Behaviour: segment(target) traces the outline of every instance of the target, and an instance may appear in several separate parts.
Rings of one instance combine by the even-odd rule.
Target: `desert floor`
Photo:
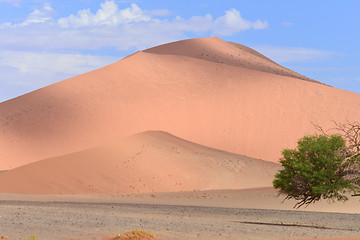
[[[276,192],[270,188],[265,189],[233,190],[205,191],[170,193],[137,194],[118,196],[60,196],[0,194],[0,236],[4,235],[13,239],[23,239],[32,234],[38,235],[40,240],[47,239],[101,239],[101,235],[115,236],[126,231],[137,229],[147,230],[154,233],[161,239],[275,239],[300,239],[317,238],[360,239],[360,209],[358,200],[352,200],[346,204],[322,202],[300,210],[291,210],[294,202],[281,203],[284,197],[277,197]]]

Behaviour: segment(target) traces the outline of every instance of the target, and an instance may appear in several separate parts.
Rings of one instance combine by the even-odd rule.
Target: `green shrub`
[[[347,191],[357,195],[360,191],[360,181],[358,168],[359,164],[359,157],[353,157],[346,146],[345,140],[339,135],[316,135],[312,136],[306,136],[298,141],[298,145],[296,149],[287,149],[283,150],[280,162],[283,167],[275,176],[273,183],[274,187],[287,195],[286,199],[294,199],[298,201],[294,208],[309,204],[318,201],[322,198],[324,199],[341,200],[345,201],[349,198],[345,195]]]

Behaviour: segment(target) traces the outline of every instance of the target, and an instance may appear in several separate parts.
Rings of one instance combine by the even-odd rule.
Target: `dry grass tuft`
[[[32,235],[26,238],[24,239],[27,240],[38,240],[38,237],[36,235]]]
[[[132,230],[134,231],[127,232],[116,237],[111,240],[157,240],[157,237],[153,234],[147,231],[141,230]]]

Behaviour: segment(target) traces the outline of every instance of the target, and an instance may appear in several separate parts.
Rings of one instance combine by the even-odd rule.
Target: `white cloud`
[[[220,17],[215,20],[214,33],[217,34],[224,35],[229,36],[227,35],[232,35],[239,32],[251,29],[263,29],[268,27],[268,23],[265,21],[256,20],[255,22],[252,22],[243,18],[240,14],[240,12],[235,9],[231,9],[231,10],[226,11],[225,15]]]
[[[118,5],[113,1],[106,1],[101,4],[101,8],[95,14],[91,14],[90,9],[81,10],[75,15],[71,15],[68,17],[59,19],[58,22],[60,26],[64,28],[75,27],[80,27],[97,26],[106,25],[110,26],[114,25],[125,24],[133,22],[149,21],[152,19],[144,11],[135,4],[131,4],[131,7],[121,10],[118,9]]]
[[[172,19],[166,18],[157,18],[157,16],[163,16],[170,13],[166,10],[143,10],[137,4],[133,3],[128,7],[121,10],[114,0],[106,0],[101,4],[99,9],[94,14],[88,9],[79,10],[77,13],[64,18],[54,19],[54,11],[50,4],[44,4],[42,8],[36,10],[29,15],[25,21],[18,23],[4,23],[0,24],[0,49],[15,50],[26,50],[28,49],[46,51],[48,50],[55,51],[66,49],[97,49],[103,47],[115,47],[120,50],[135,49],[140,49],[167,42],[186,38],[187,33],[192,33],[199,34],[206,33],[218,35],[233,35],[239,32],[251,29],[262,29],[267,27],[268,23],[258,20],[253,22],[242,18],[239,12],[235,9],[227,10],[224,15],[216,18],[209,14],[202,16],[195,16],[185,19],[178,16]]]
[[[8,22],[0,24],[0,30],[1,28],[20,27],[24,27],[33,24],[43,24],[47,22],[48,21],[52,20],[52,17],[55,11],[54,10],[49,3],[45,3],[41,9],[36,9],[31,13],[29,15],[26,19],[25,21],[18,23],[13,24],[13,23]]]
[[[44,23],[52,19],[51,18],[51,17],[54,11],[49,3],[45,3],[42,9],[37,9],[32,12],[25,21],[19,24],[21,26],[26,26],[32,24],[40,23]]]
[[[326,59],[339,54],[334,52],[315,49],[304,48],[288,47],[261,46],[254,46],[253,48],[276,62],[282,63],[293,62],[303,62],[313,60],[317,60]]]
[[[19,23],[24,27],[21,31],[11,29],[15,24],[4,23],[0,29],[0,37],[1,35],[1,29],[6,30],[7,38],[0,38],[0,45],[7,49],[19,50],[19,46],[43,50],[52,49],[95,49],[103,47],[115,47],[120,50],[126,50],[130,48],[140,49],[167,42],[184,38],[188,32],[199,34],[207,32],[219,35],[232,35],[250,29],[261,29],[266,28],[268,24],[259,20],[252,22],[242,18],[240,14],[237,10],[233,9],[226,11],[225,15],[215,19],[209,14],[202,16],[194,16],[188,19],[184,19],[179,16],[171,20],[167,19],[157,19],[156,16],[169,14],[166,10],[155,10],[149,11],[143,10],[137,5],[133,3],[130,7],[123,9],[119,9],[118,5],[112,0],[108,0],[101,4],[100,8],[94,14],[88,9],[84,9],[77,12],[77,14],[62,18],[55,21],[48,18],[51,13],[49,8],[47,11],[44,7],[41,11],[33,13],[24,23]],[[27,24],[37,22],[42,22],[42,24]],[[29,37],[25,40],[22,36],[27,35]],[[34,15],[38,17],[34,21]]]
[[[81,10],[75,15],[71,15],[68,17],[59,19],[58,22],[61,27],[66,28],[98,26],[101,25],[115,26],[133,23],[143,22],[156,22],[159,28],[172,24],[173,29],[180,31],[202,32],[209,31],[213,31],[213,33],[226,36],[235,34],[239,32],[251,29],[263,29],[268,27],[267,22],[258,20],[254,22],[244,19],[236,9],[233,9],[226,11],[224,16],[221,16],[214,20],[210,14],[203,16],[194,16],[187,20],[177,16],[172,22],[166,21],[161,21],[157,19],[153,19],[154,16],[165,16],[171,13],[167,10],[161,9],[157,10],[147,11],[142,10],[139,6],[133,3],[130,7],[122,10],[118,9],[118,5],[112,0],[108,0],[102,4],[100,9],[94,14],[91,13],[89,9]]]

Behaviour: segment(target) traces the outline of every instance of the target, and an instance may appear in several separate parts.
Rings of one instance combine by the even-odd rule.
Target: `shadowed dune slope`
[[[98,146],[111,139],[125,137],[140,132],[151,130],[162,130],[190,141],[230,152],[272,161],[277,161],[283,148],[295,146],[298,139],[304,135],[315,132],[312,122],[319,124],[325,128],[332,127],[331,119],[340,122],[360,120],[360,95],[313,82],[301,80],[301,76],[283,68],[260,54],[243,46],[223,41],[217,38],[201,38],[181,41],[138,52],[118,62],[103,68],[65,80],[0,104],[0,170],[10,169],[43,159],[54,157]]]
[[[87,150],[40,161],[11,170],[0,174],[0,192],[15,193],[50,194],[72,194],[93,193],[110,194],[160,191],[165,192],[216,189],[236,189],[271,186],[273,176],[280,167],[278,164],[221,151],[183,140],[165,132],[155,131],[150,131],[134,135],[130,137]]]

